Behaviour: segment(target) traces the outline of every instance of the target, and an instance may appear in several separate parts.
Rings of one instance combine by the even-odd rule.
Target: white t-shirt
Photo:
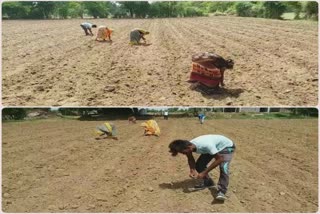
[[[231,147],[233,146],[233,142],[228,138],[224,136],[220,135],[204,135],[200,136],[191,140],[190,142],[196,146],[196,153],[203,154],[209,154],[213,155],[216,154],[221,151],[227,147]]]
[[[85,22],[81,24],[83,26],[88,29],[91,29],[92,28],[92,24],[87,22]]]
[[[166,110],[164,113],[165,116],[168,116],[168,112]]]

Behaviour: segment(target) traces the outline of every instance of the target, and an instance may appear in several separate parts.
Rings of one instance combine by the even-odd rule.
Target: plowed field
[[[205,106],[211,105],[218,106],[232,105],[239,106],[278,106],[282,105],[293,106],[317,106],[318,82],[318,27],[316,22],[267,20],[263,19],[231,17],[204,17],[206,18],[107,20],[100,19],[91,21],[98,25],[105,24],[115,30],[112,44],[95,42],[93,37],[86,37],[79,25],[83,20],[19,21],[2,21],[3,104],[13,106],[50,106],[54,105],[75,106],[146,106],[168,105]],[[231,57],[235,62],[235,68],[226,72],[224,89],[221,94],[208,95],[192,90],[187,82],[191,67],[191,54],[204,51],[213,51],[225,57]],[[128,43],[130,30],[137,27],[144,28],[152,33],[146,37],[151,46],[130,47]]]
[[[130,124],[122,120],[111,121],[117,126],[119,140],[94,140],[93,129],[102,121],[79,121],[54,119],[29,122],[3,124],[2,169],[2,208],[4,212],[194,212],[297,212],[316,212],[318,208],[318,126],[317,120],[261,120],[238,120],[232,119],[208,120],[202,125],[195,119],[175,119],[169,118],[168,122],[162,119],[157,120],[162,132],[161,137],[148,137],[142,136],[143,131],[139,124]],[[190,193],[186,190],[194,184],[194,180],[189,179],[187,160],[182,154],[172,158],[168,151],[168,144],[176,138],[189,139],[207,133],[218,133],[229,137],[238,145],[230,168],[231,172],[228,198],[224,204],[214,203],[214,191],[204,190]],[[210,173],[216,182],[220,171],[216,168]]]

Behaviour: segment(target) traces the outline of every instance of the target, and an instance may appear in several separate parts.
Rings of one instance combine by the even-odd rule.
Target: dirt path
[[[49,120],[18,123],[3,123],[2,170],[3,211],[8,212],[316,212],[318,208],[318,120],[208,120],[201,126],[196,119],[169,119],[168,121],[157,119],[162,132],[159,138],[142,136],[143,129],[138,124],[130,125],[125,121],[112,121],[118,128],[120,141],[104,140],[94,140],[93,129],[102,122],[96,121]],[[180,155],[174,159],[168,152],[168,144],[174,139],[189,139],[207,133],[218,133],[230,137],[238,145],[231,167],[231,177],[227,201],[223,204],[213,204],[213,193],[208,190],[190,193],[187,188],[194,185],[194,181],[189,179],[186,158]],[[212,175],[216,181],[218,177],[218,170],[213,170]]]
[[[14,106],[28,105],[47,106],[57,105],[72,106],[148,106],[171,105],[204,106],[212,105],[217,106],[233,105],[240,106],[284,106],[317,106],[318,82],[318,27],[316,22],[296,21],[285,21],[232,17],[210,17],[204,18],[121,20],[96,20],[96,25],[107,24],[115,30],[112,44],[95,42],[92,37],[85,37],[79,25],[82,20],[28,21],[3,21],[2,73],[3,79],[3,104]],[[203,51],[213,51],[225,57],[232,57],[235,61],[235,68],[226,74],[224,94],[207,96],[190,89],[188,81],[192,54]],[[146,38],[153,44],[149,46],[131,47],[128,44],[129,31],[135,27],[145,28],[152,33]]]

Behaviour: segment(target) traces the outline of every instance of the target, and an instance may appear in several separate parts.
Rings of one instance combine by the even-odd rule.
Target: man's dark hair
[[[191,143],[189,141],[185,140],[176,140],[172,141],[169,145],[170,152],[169,150],[169,152],[173,155],[171,156],[175,156],[180,152],[181,152],[186,149],[187,149],[190,144],[191,146]]]
[[[231,69],[233,69],[234,63],[235,62],[231,59],[227,59],[229,60],[226,60],[226,68]]]
[[[94,24],[93,23],[92,28],[96,28],[98,26]]]

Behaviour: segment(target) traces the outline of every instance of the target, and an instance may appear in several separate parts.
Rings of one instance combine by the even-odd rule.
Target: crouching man
[[[183,154],[187,156],[188,162],[190,168],[190,172],[189,177],[195,178],[202,179],[202,183],[194,187],[194,189],[201,189],[210,188],[215,186],[214,181],[210,177],[208,173],[213,169],[219,166],[220,171],[220,175],[217,187],[218,191],[216,198],[216,200],[224,201],[227,197],[225,195],[227,191],[229,182],[229,166],[235,150],[235,144],[228,138],[224,136],[220,135],[203,135],[189,141],[185,140],[175,140],[169,144],[170,153],[175,156],[179,153]],[[198,158],[196,162],[193,156],[193,152],[201,154],[199,158]],[[207,165],[213,158],[214,160],[207,168]]]

